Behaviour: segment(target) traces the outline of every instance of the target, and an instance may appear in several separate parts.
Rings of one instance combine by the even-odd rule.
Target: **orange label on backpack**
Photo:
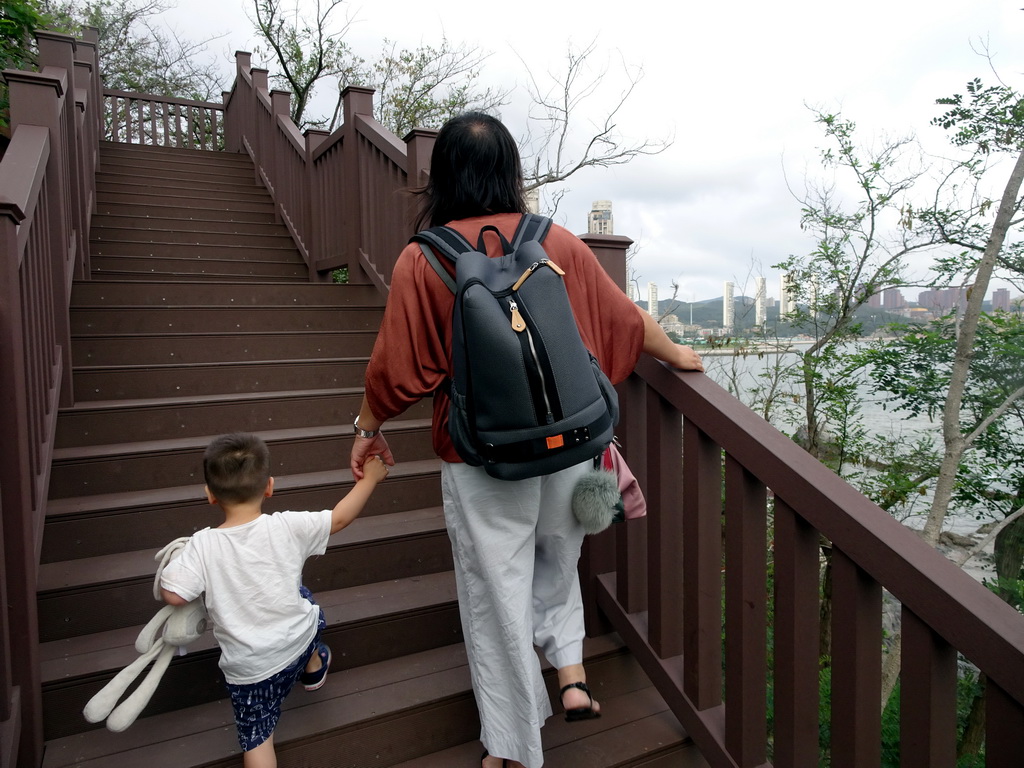
[[[562,447],[564,444],[564,437],[560,434],[559,435],[551,436],[546,438],[546,442],[548,450]]]

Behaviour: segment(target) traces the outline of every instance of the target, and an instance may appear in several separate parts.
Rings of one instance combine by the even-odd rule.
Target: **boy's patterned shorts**
[[[255,683],[239,685],[226,683],[233,708],[239,743],[244,753],[250,751],[265,742],[273,733],[280,718],[282,704],[304,670],[305,666],[318,646],[326,624],[324,612],[321,607],[316,635],[305,651],[289,666],[268,678]],[[315,601],[307,588],[300,586],[300,594],[315,605]]]

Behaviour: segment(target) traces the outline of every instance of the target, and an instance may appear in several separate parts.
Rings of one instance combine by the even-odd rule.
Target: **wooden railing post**
[[[342,197],[341,218],[345,240],[343,252],[348,265],[349,283],[364,284],[373,282],[361,265],[359,255],[364,238],[362,215],[362,196],[359,191],[361,185],[359,136],[356,128],[357,116],[373,117],[373,89],[353,86],[349,86],[342,91],[345,147],[342,160],[343,176],[347,188]]]
[[[37,31],[36,36],[39,51],[38,58],[40,67],[51,66],[64,69],[68,74],[69,98],[65,99],[64,141],[67,178],[67,208],[71,227],[69,247],[72,251],[73,276],[81,279],[87,277],[88,272],[84,257],[86,247],[83,238],[86,227],[85,185],[82,174],[81,144],[75,89],[75,60],[76,42],[72,36],[43,31]],[[69,290],[71,280],[66,281]]]
[[[81,263],[81,274],[76,274],[76,279],[89,279],[91,275],[91,250],[90,245],[91,219],[96,210],[96,187],[95,176],[99,161],[99,142],[103,125],[103,103],[97,59],[97,29],[88,28],[83,31],[83,39],[77,41],[74,75],[75,99],[76,107],[80,110],[79,159],[83,198],[82,202],[83,226],[81,241],[81,257],[76,263]]]
[[[598,613],[596,598],[596,580],[599,575],[616,569],[616,533],[607,531],[598,536],[587,537],[584,542],[579,568],[588,634],[596,634],[607,631],[607,626]],[[596,255],[600,264],[619,286],[625,288],[625,252],[632,241],[627,237],[595,235],[580,236]],[[421,167],[413,162],[414,155],[410,152],[409,174],[412,179],[413,169]],[[632,546],[640,543],[642,539],[633,537]],[[625,546],[625,535],[619,537],[621,546]],[[628,585],[628,576],[620,574]],[[418,153],[416,163],[422,162]],[[417,147],[418,152],[426,151]],[[434,140],[431,136],[431,149]]]
[[[633,242],[628,236],[585,234],[580,236],[595,254],[602,266],[617,284],[625,290],[626,284],[626,252]]]
[[[98,54],[98,29],[94,27],[84,27],[76,46],[76,70],[75,85],[82,88],[85,106],[84,121],[86,126],[83,147],[87,153],[86,162],[90,174],[88,180],[93,194],[90,211],[94,210],[95,200],[94,174],[99,165],[99,141],[104,135],[104,115],[103,92]]]
[[[307,245],[310,263],[309,278],[311,282],[331,282],[333,272],[327,271],[322,272],[314,267],[325,255],[323,245],[325,237],[324,201],[318,199],[318,170],[314,162],[314,153],[330,137],[330,132],[320,129],[307,129],[304,134],[305,144],[305,173],[304,182],[306,187],[305,230],[308,234],[308,241]]]
[[[413,190],[422,189],[428,182],[431,157],[438,131],[430,129],[414,129],[405,136],[407,163],[407,186]],[[410,232],[415,231],[419,208],[415,203],[417,198],[413,196],[410,200],[408,215],[408,228]]]

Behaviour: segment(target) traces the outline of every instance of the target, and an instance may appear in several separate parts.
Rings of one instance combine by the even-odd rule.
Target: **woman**
[[[358,479],[366,457],[379,453],[388,465],[395,462],[379,426],[426,395],[434,395],[433,446],[441,460],[444,513],[453,550],[460,611],[475,698],[480,712],[483,768],[539,768],[544,763],[539,729],[552,712],[534,646],[539,646],[557,672],[562,705],[570,721],[598,717],[601,707],[590,695],[582,662],[584,623],[577,568],[584,532],[571,511],[571,493],[578,479],[592,465],[589,461],[554,474],[517,481],[500,480],[462,462],[452,445],[447,428],[448,399],[441,385],[451,372],[452,295],[415,244],[403,249],[395,268],[381,328],[366,372],[365,395],[356,423],[350,467]],[[432,153],[430,180],[423,193],[424,206],[419,225],[450,225],[474,244],[483,226],[494,226],[509,240],[526,208],[520,159],[513,137],[496,118],[480,113],[469,113],[448,121],[438,134]],[[693,349],[672,343],[654,319],[637,308],[606,274],[589,248],[565,229],[553,224],[542,246],[565,273],[566,286],[583,341],[614,384],[629,376],[642,350],[679,369],[704,370]],[[490,232],[485,237],[491,257],[502,254],[498,237]]]

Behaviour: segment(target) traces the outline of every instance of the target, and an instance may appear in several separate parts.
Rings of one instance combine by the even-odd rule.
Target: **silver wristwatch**
[[[379,434],[380,430],[365,430],[361,428],[358,423],[358,415],[353,422],[354,433],[357,437],[366,438],[374,438]]]

